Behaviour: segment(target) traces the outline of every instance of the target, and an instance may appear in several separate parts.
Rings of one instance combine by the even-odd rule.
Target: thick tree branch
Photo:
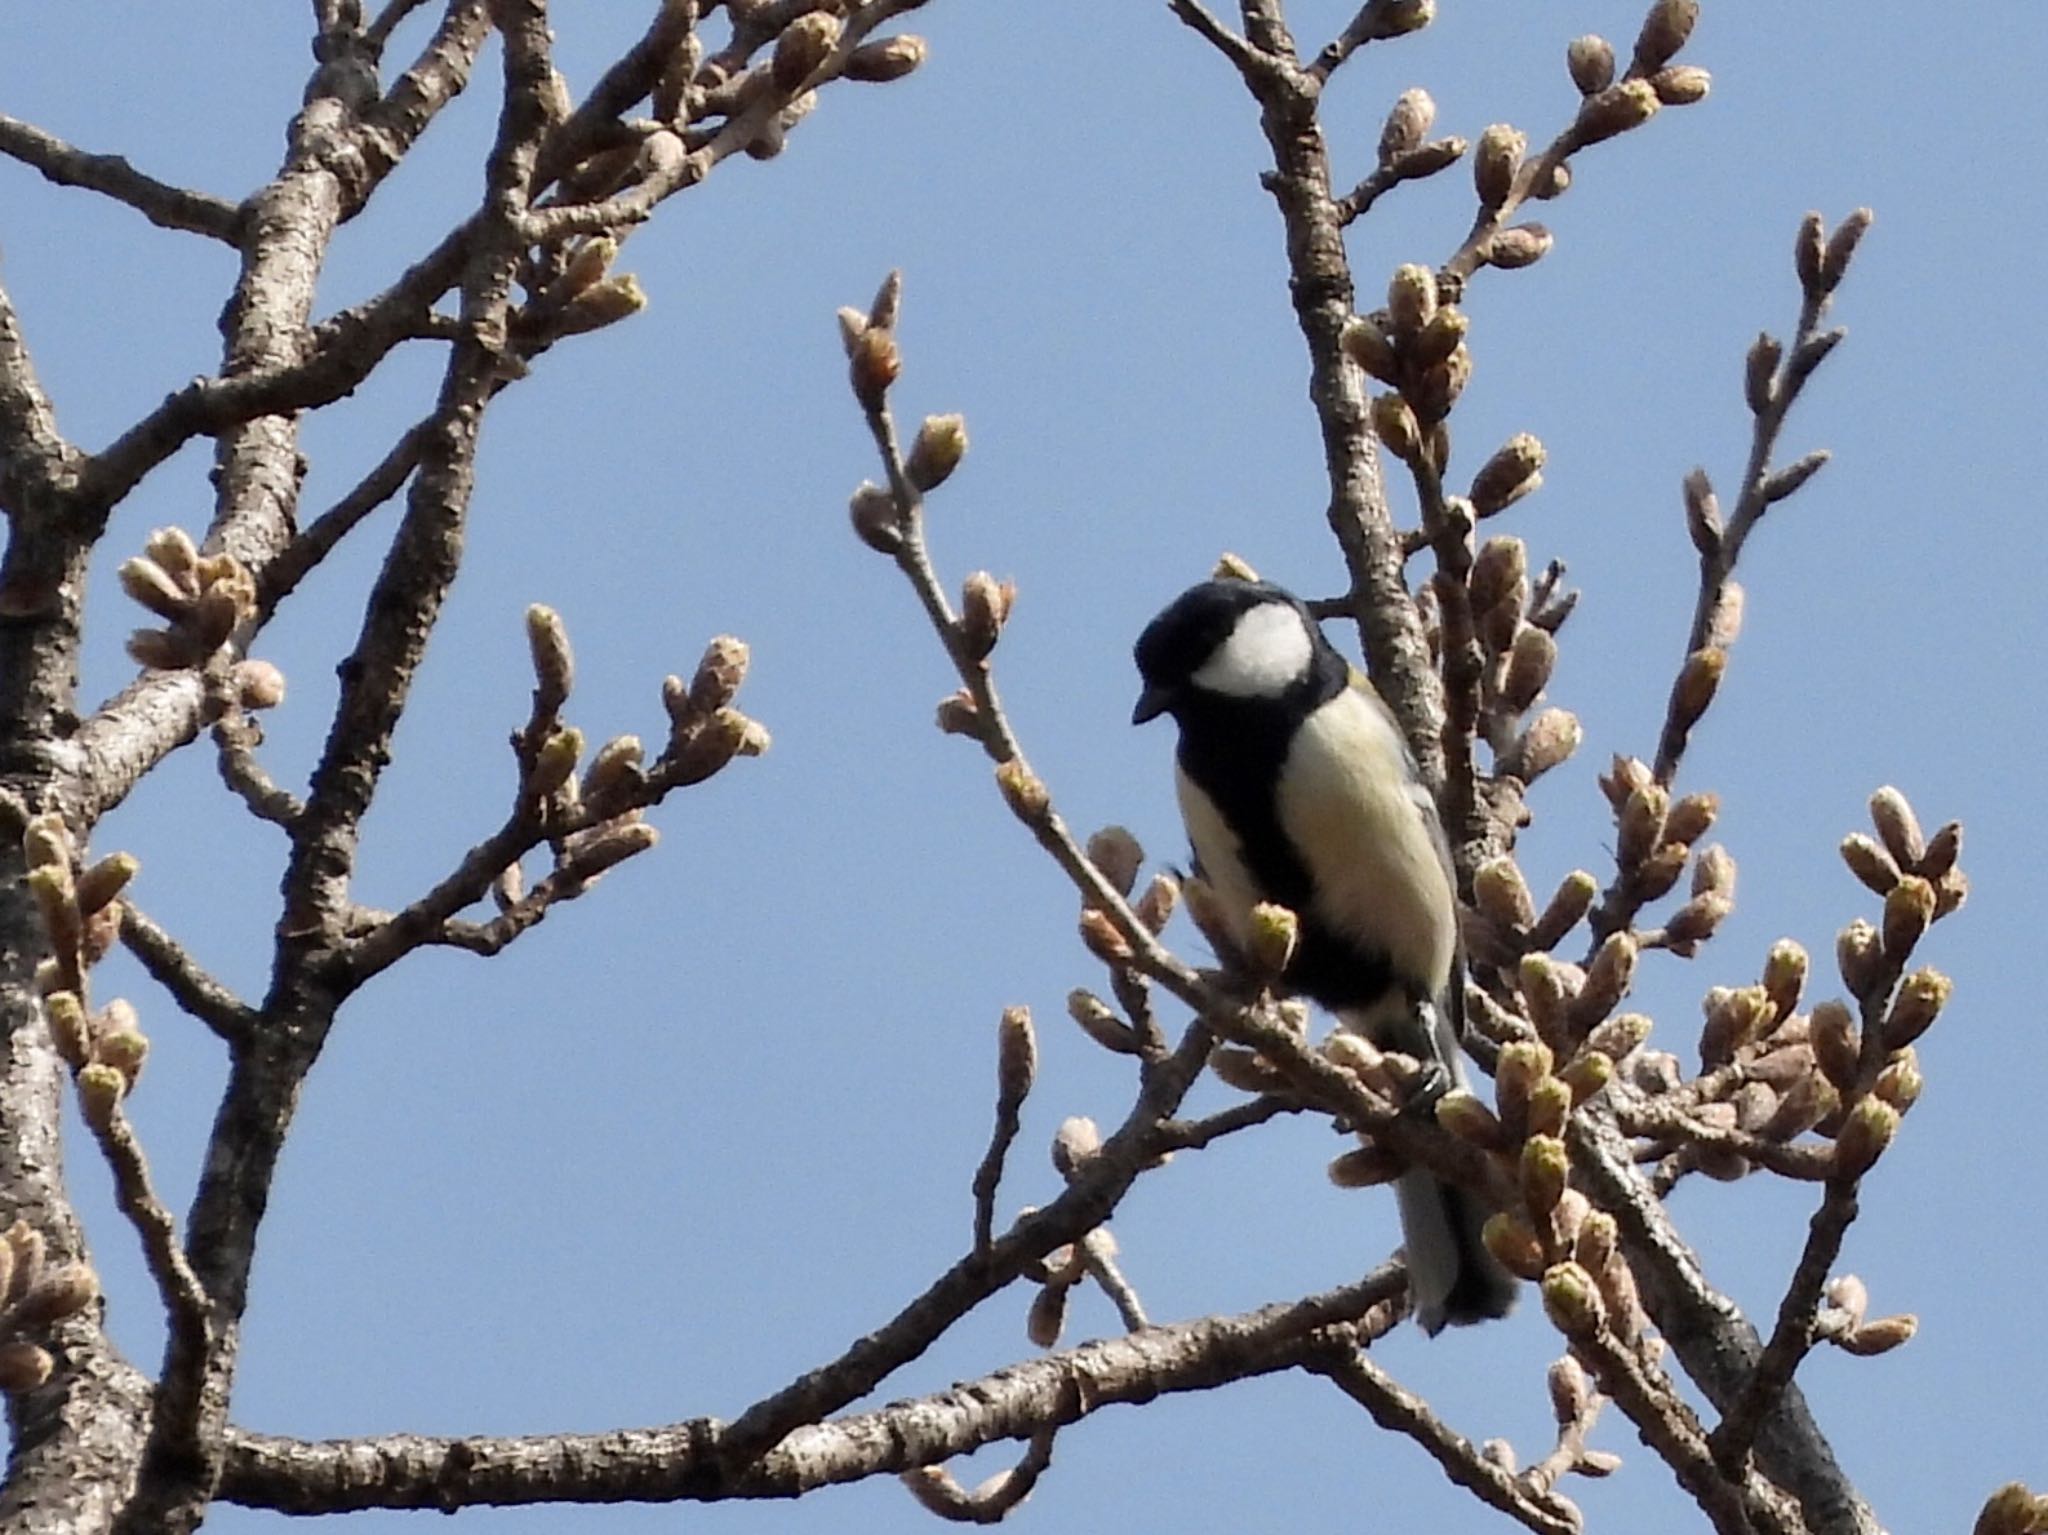
[[[304,1514],[371,1508],[431,1508],[589,1501],[697,1501],[795,1496],[815,1488],[930,1465],[996,1442],[1076,1422],[1105,1406],[1203,1389],[1299,1367],[1329,1347],[1329,1330],[1357,1323],[1400,1291],[1399,1273],[1384,1267],[1351,1286],[1253,1312],[1147,1329],[1037,1358],[942,1393],[846,1418],[800,1425],[755,1457],[737,1460],[729,1452],[731,1430],[708,1418],[666,1428],[515,1439],[435,1439],[419,1435],[314,1444],[235,1431],[221,1495],[234,1503]]]
[[[67,489],[76,452],[58,432],[54,410],[39,380],[14,308],[4,288],[0,288],[0,510],[12,517],[23,515],[31,495],[48,496],[60,488]]]

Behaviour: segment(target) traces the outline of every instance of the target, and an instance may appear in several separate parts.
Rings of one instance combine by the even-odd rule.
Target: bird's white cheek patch
[[[1265,603],[1249,609],[1239,618],[1229,637],[1191,677],[1196,687],[1218,694],[1234,697],[1278,696],[1305,674],[1313,654],[1312,643],[1300,613],[1284,603]]]

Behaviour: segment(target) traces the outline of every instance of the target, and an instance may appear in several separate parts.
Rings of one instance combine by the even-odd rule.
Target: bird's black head
[[[1299,600],[1283,589],[1264,582],[1213,580],[1189,588],[1150,622],[1136,643],[1135,658],[1144,689],[1133,715],[1134,724],[1210,702],[1248,701],[1271,702],[1303,692],[1319,697],[1342,687],[1347,669]]]

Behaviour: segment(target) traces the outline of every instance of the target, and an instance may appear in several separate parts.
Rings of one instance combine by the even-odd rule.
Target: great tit
[[[1134,650],[1143,686],[1133,723],[1170,713],[1179,726],[1176,790],[1197,865],[1230,929],[1242,938],[1254,904],[1273,901],[1299,918],[1299,942],[1281,983],[1328,1009],[1344,1027],[1423,1062],[1440,1089],[1462,1082],[1463,978],[1454,879],[1435,806],[1385,702],[1331,645],[1301,601],[1263,582],[1209,581],[1184,592],[1147,625]],[[1489,1255],[1479,1236],[1486,1211],[1471,1195],[1418,1167],[1396,1182],[1415,1315],[1426,1333],[1507,1314],[1515,1297],[1514,1279]]]

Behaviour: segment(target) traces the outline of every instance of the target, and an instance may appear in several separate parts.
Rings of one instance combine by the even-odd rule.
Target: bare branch
[[[59,434],[52,405],[41,386],[13,307],[4,289],[0,289],[0,509],[12,516],[20,514],[29,493],[46,494],[66,479],[77,452]]]
[[[55,184],[97,191],[138,211],[159,227],[205,235],[232,245],[241,237],[241,208],[222,199],[160,182],[137,170],[122,156],[86,152],[28,123],[0,113],[0,151],[24,162]]]
[[[1772,472],[1772,457],[1786,419],[1812,373],[1843,336],[1841,330],[1822,331],[1821,324],[1843,272],[1834,270],[1824,282],[1819,271],[1802,272],[1802,300],[1792,347],[1783,355],[1767,335],[1751,352],[1752,439],[1737,504],[1722,527],[1702,471],[1687,486],[1688,514],[1700,559],[1700,585],[1684,651],[1688,658],[1710,647],[1726,650],[1734,635],[1722,632],[1736,565],[1746,541],[1768,507],[1798,489],[1825,458],[1801,460],[1796,479],[1787,480]],[[1686,700],[1682,670],[1673,688],[1653,767],[1658,783],[1669,784],[1674,779],[1699,711]],[[1868,210],[1859,210],[1845,224],[1870,221]]]
[[[706,1418],[658,1429],[517,1439],[439,1439],[409,1435],[315,1444],[234,1431],[220,1495],[231,1502],[306,1514],[365,1508],[441,1508],[596,1500],[672,1501],[791,1496],[813,1488],[930,1465],[992,1443],[1074,1423],[1105,1406],[1196,1390],[1298,1367],[1329,1346],[1327,1329],[1355,1326],[1400,1293],[1399,1271],[1384,1267],[1347,1287],[1238,1316],[1216,1317],[1105,1339],[1018,1364],[941,1394],[838,1420],[805,1422],[756,1453],[739,1455],[732,1428]]]
[[[1325,1377],[1366,1410],[1381,1427],[1411,1439],[1435,1460],[1452,1482],[1474,1493],[1480,1500],[1541,1535],[1578,1535],[1583,1525],[1570,1505],[1550,1492],[1536,1492],[1484,1456],[1476,1446],[1441,1422],[1423,1399],[1397,1383],[1353,1345],[1325,1349],[1307,1368]]]
[[[177,1348],[202,1354],[207,1348],[210,1317],[208,1296],[176,1237],[174,1218],[155,1192],[142,1147],[125,1113],[116,1103],[104,1118],[88,1113],[85,1118],[113,1174],[117,1205],[139,1235],[146,1266],[158,1289]]]
[[[245,1038],[257,1022],[257,1013],[196,962],[182,946],[124,896],[120,935],[122,942],[147,971],[170,995],[182,1010],[207,1025],[215,1034],[231,1043]]]

